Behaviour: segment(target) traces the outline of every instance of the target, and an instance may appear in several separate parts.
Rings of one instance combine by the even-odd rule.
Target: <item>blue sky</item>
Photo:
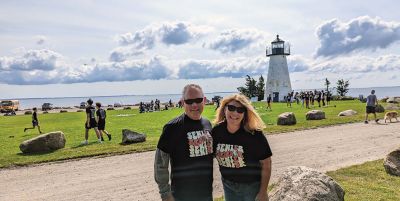
[[[265,55],[265,48],[279,34],[281,38],[291,44],[291,55],[287,58],[293,89],[312,88],[322,88],[325,76],[333,83],[342,78],[350,81],[351,87],[400,86],[400,15],[397,9],[400,3],[396,1],[281,1],[277,2],[261,1],[164,1],[97,1],[81,0],[79,1],[0,1],[0,98],[27,97],[89,96],[102,95],[179,93],[186,83],[200,83],[206,92],[231,91],[244,84],[244,76],[248,74],[257,78],[262,75],[266,78],[268,67],[268,59]]]

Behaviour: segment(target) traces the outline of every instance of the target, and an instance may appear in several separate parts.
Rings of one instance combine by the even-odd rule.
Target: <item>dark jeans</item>
[[[240,183],[234,182],[224,179],[222,179],[223,187],[224,191],[225,201],[255,201],[256,195],[258,194],[260,186],[260,182],[246,183]]]
[[[201,198],[195,197],[184,197],[186,198],[181,197],[177,198],[178,197],[174,197],[175,201],[213,201],[213,200],[212,196],[208,196],[210,197]]]

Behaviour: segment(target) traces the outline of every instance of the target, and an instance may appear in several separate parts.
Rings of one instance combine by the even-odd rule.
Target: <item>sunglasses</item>
[[[246,109],[245,107],[237,107],[233,105],[226,105],[229,111],[232,112],[236,111],[238,113],[243,113],[247,110]]]
[[[188,99],[184,100],[185,103],[189,105],[194,104],[192,103],[197,103],[198,104],[203,102],[203,98],[196,98],[194,99]]]

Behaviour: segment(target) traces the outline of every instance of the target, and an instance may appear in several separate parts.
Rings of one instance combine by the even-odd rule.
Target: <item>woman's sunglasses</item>
[[[237,107],[233,105],[226,105],[229,111],[233,112],[236,111],[238,113],[243,113],[247,110],[246,109],[245,107]]]
[[[203,98],[196,98],[194,99],[188,99],[184,100],[185,103],[189,105],[194,104],[192,103],[197,103],[198,104],[203,102]]]

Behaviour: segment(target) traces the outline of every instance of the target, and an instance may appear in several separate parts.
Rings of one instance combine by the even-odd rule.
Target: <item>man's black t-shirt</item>
[[[37,117],[37,113],[35,112],[33,112],[32,115],[32,120],[33,122],[37,122],[38,121]]]
[[[226,121],[212,128],[212,134],[214,145],[214,153],[219,164],[221,174],[223,178],[234,182],[243,183],[247,183],[261,181],[261,165],[259,161],[272,156],[272,153],[268,141],[261,131],[257,131],[253,134],[246,131],[242,127],[236,132],[232,134],[228,132]]]
[[[98,116],[98,121],[101,122],[105,122],[106,116],[106,111],[103,109],[101,108],[97,110],[96,113],[97,118]]]
[[[90,120],[90,121],[95,120],[95,108],[92,106],[88,106],[86,109],[86,113],[89,114]]]
[[[171,186],[174,197],[195,197],[199,198],[212,196],[213,168],[213,143],[211,135],[211,124],[207,119],[193,120],[184,114],[172,120],[164,126],[157,148],[169,154],[171,159]]]

